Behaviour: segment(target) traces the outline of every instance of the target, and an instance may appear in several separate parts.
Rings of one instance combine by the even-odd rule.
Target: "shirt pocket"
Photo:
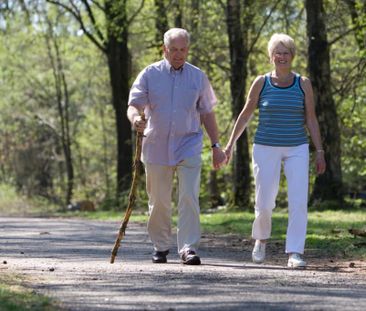
[[[181,94],[180,99],[182,102],[182,106],[186,111],[190,111],[197,110],[197,104],[199,96],[199,89],[195,88],[183,88]]]
[[[170,102],[170,95],[169,88],[166,86],[162,84],[157,84],[155,85],[149,89],[148,96],[151,109],[153,110],[158,106],[164,106],[168,103]]]

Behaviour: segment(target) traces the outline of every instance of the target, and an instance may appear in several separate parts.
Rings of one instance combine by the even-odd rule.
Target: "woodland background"
[[[225,145],[235,120],[243,106],[249,86],[256,76],[272,70],[267,55],[267,42],[274,32],[284,32],[293,37],[297,45],[297,55],[294,61],[294,70],[312,79],[317,110],[328,168],[324,175],[317,177],[311,165],[311,206],[319,206],[325,204],[327,208],[345,208],[365,202],[366,190],[366,78],[366,0],[241,0],[49,0],[1,0],[0,7],[0,193],[14,189],[18,195],[42,199],[65,208],[69,203],[85,199],[95,202],[100,209],[118,209],[126,206],[131,179],[134,136],[126,115],[129,88],[140,70],[163,57],[161,48],[163,33],[171,27],[184,27],[191,33],[190,62],[204,70],[210,79],[219,100],[216,112],[221,135],[220,142]],[[256,122],[256,117],[237,144],[235,155],[231,165],[217,172],[211,169],[211,152],[207,138],[204,146],[201,190],[201,205],[203,209],[225,206],[235,209],[251,209],[253,205],[253,184],[251,172],[251,148]],[[285,207],[286,193],[285,182],[283,177],[279,197],[279,204]],[[139,192],[140,205],[147,203],[142,180]]]

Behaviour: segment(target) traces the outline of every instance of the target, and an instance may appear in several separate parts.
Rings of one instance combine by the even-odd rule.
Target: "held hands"
[[[226,155],[221,148],[217,147],[213,147],[215,148],[212,148],[212,163],[215,170],[219,169],[220,168],[224,165],[226,164],[227,158],[226,160]]]
[[[230,161],[232,156],[233,150],[233,146],[229,144],[227,144],[224,150],[226,156],[226,160],[225,165],[227,165]]]

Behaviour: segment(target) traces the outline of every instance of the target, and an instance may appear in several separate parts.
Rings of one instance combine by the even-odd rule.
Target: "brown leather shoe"
[[[193,251],[191,250],[186,250],[181,256],[181,260],[183,264],[190,265],[200,265],[201,263],[200,257]]]
[[[165,251],[154,251],[152,259],[153,264],[154,263],[165,263],[167,262],[167,258],[165,257],[169,254],[169,250]]]

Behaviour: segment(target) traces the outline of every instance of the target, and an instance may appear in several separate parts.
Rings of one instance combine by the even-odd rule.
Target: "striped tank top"
[[[254,140],[255,144],[274,146],[296,146],[308,143],[308,139],[307,132],[305,128],[305,113],[304,100],[305,96],[300,84],[300,75],[296,74],[293,83],[287,87],[280,87],[273,85],[270,78],[270,74],[266,74],[264,84],[260,93],[258,105],[259,109],[259,122]]]

